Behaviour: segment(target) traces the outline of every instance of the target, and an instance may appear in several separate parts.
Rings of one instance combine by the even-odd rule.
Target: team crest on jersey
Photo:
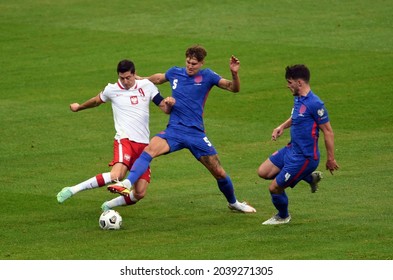
[[[299,110],[299,115],[303,116],[303,115],[306,111],[307,107],[306,106],[302,104]]]
[[[194,80],[195,84],[200,85],[202,81],[203,80],[202,75],[199,75],[195,77]]]
[[[319,109],[317,112],[318,116],[322,117],[324,114],[324,109],[322,108],[323,109]]]
[[[133,105],[139,104],[138,103],[138,97],[136,96],[131,96],[130,98],[132,106]]]

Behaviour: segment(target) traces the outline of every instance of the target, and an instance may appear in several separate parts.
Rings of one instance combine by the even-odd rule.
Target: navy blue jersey
[[[206,100],[212,87],[218,84],[221,77],[210,69],[201,69],[195,76],[190,76],[186,73],[186,69],[183,67],[171,67],[165,74],[165,78],[170,82],[172,89],[172,97],[176,98],[176,103],[172,108],[168,125],[183,125],[189,127],[194,127],[199,130],[204,131],[203,113]]]
[[[290,128],[292,152],[295,154],[301,154],[307,157],[311,157],[316,160],[320,157],[318,146],[319,130],[318,125],[326,123],[329,121],[328,113],[323,103],[320,98],[311,91],[306,96],[294,97],[294,105],[291,116],[292,120],[291,128]]]

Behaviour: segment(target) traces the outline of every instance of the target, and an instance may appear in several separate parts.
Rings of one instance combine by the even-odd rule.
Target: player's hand
[[[240,66],[240,62],[238,58],[236,58],[233,54],[230,59],[230,69],[232,72],[236,72],[236,74],[239,70]]]
[[[174,106],[176,102],[175,98],[174,98],[170,96],[163,99],[160,104],[160,107],[163,112],[167,114],[170,114],[171,111],[173,106]]]
[[[283,133],[284,129],[280,126],[276,128],[275,128],[272,133],[271,140],[276,141],[278,137],[279,138]]]
[[[171,107],[175,105],[176,101],[175,98],[171,97],[166,97],[164,100],[165,104]]]
[[[329,170],[332,175],[333,175],[333,171],[334,171],[339,169],[339,165],[337,164],[336,160],[327,160],[326,165],[326,169]]]
[[[70,105],[70,110],[74,112],[78,112],[80,104],[78,103],[73,103],[71,104]]]

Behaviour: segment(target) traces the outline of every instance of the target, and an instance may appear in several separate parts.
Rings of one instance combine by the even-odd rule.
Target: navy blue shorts
[[[315,160],[309,157],[305,157],[301,155],[293,154],[290,146],[286,146],[272,154],[269,158],[272,163],[276,166],[282,170],[277,174],[276,179],[278,185],[283,188],[289,187],[294,188],[298,182],[302,180],[316,170],[319,164],[319,159]]]
[[[217,154],[217,152],[213,145],[208,139],[205,133],[195,128],[182,126],[174,126],[169,126],[163,131],[155,135],[161,138],[166,140],[170,148],[169,154],[171,153],[185,148],[189,150],[198,161],[202,156],[208,156]]]

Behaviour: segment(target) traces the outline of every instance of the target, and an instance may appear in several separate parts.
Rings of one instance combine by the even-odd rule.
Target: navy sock
[[[148,169],[149,165],[153,158],[146,152],[142,152],[142,153],[139,158],[135,161],[127,178],[131,182],[132,186],[145,172]]]
[[[281,218],[285,218],[289,216],[288,209],[288,198],[285,192],[284,192],[280,194],[271,194],[272,200],[273,203],[277,210],[279,211],[278,214]]]
[[[228,202],[232,204],[236,202],[237,199],[236,198],[234,192],[234,188],[231,180],[228,174],[226,178],[217,180],[218,186],[220,190],[224,195],[226,198]]]
[[[302,179],[305,181],[309,184],[311,184],[313,180],[313,179],[311,174]]]

